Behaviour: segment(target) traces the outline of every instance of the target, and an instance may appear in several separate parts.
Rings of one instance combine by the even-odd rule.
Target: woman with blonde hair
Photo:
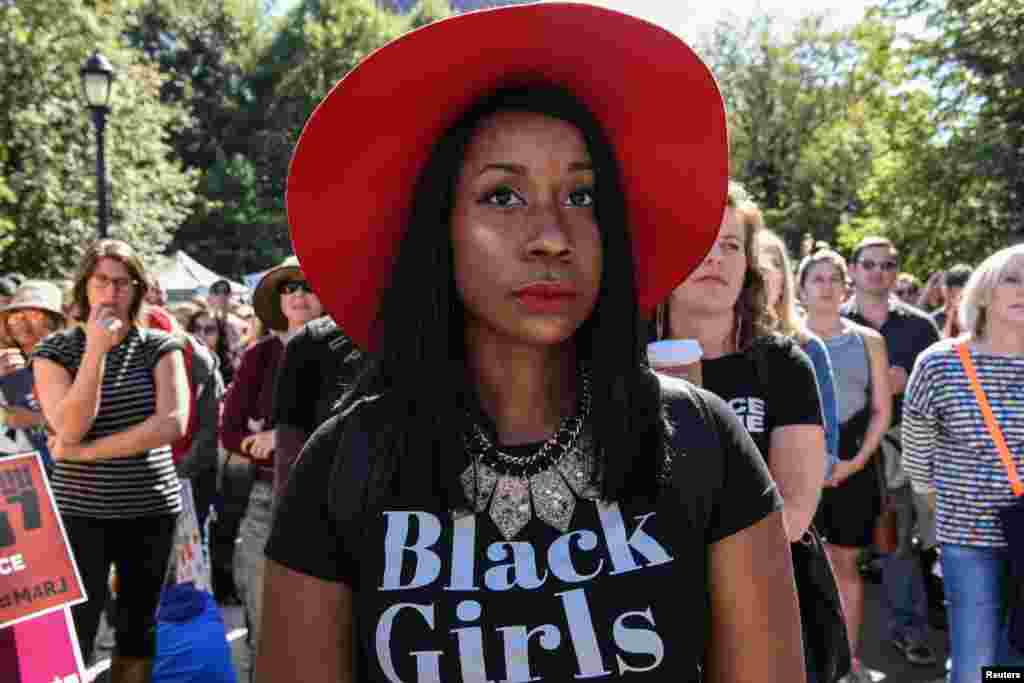
[[[936,537],[940,545],[952,659],[951,683],[976,682],[983,666],[1024,666],[1024,642],[1010,638],[1011,619],[1017,619],[1016,638],[1024,636],[1024,601],[1019,592],[1024,576],[1013,573],[1008,513],[1017,512],[1016,523],[1024,526],[1024,514],[1011,482],[1011,465],[1016,471],[1018,484],[1024,469],[1024,411],[1020,398],[1024,375],[1024,244],[994,253],[973,272],[964,290],[959,313],[966,335],[939,341],[919,356],[906,388],[903,417],[904,464],[916,493],[929,494],[936,513]],[[1002,453],[988,427],[968,373],[973,370],[1008,449]]]
[[[760,263],[766,283],[768,306],[775,316],[777,331],[796,340],[812,362],[821,398],[826,440],[826,481],[831,475],[832,469],[838,461],[839,434],[833,369],[827,349],[823,342],[809,330],[797,310],[793,271],[784,240],[774,232],[764,227],[759,231]],[[763,218],[759,209],[751,203],[740,208],[749,218],[763,225]]]

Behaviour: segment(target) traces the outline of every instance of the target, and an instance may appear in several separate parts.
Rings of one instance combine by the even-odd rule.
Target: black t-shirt
[[[740,419],[767,460],[769,454],[770,436],[773,429],[789,425],[823,425],[818,386],[811,361],[797,344],[784,337],[774,336],[758,340],[750,350],[702,362],[703,384],[705,388],[723,398]]]
[[[358,653],[366,681],[564,681],[594,677],[648,681],[696,681],[706,644],[708,616],[707,546],[758,522],[782,505],[765,465],[745,430],[721,400],[703,391],[713,424],[701,421],[692,402],[681,408],[691,414],[675,441],[689,446],[672,460],[671,477],[656,500],[605,502],[577,499],[569,530],[563,533],[534,517],[514,540],[506,542],[487,513],[454,515],[440,509],[430,493],[393,499],[355,521],[339,522],[327,501],[335,459],[369,454],[341,451],[342,419],[333,416],[311,437],[291,477],[266,548],[267,557],[295,571],[329,581],[343,582],[353,589]],[[358,411],[343,420],[360,420]]]
[[[359,368],[362,355],[350,340],[330,317],[323,316],[307,323],[287,343],[277,377],[273,413],[273,424],[298,427],[307,437],[332,414],[334,405],[351,382]]]

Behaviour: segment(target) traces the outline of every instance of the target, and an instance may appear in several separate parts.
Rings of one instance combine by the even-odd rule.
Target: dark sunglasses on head
[[[290,280],[281,284],[279,288],[279,293],[284,294],[294,294],[301,291],[307,293],[313,293],[313,289],[306,280]]]
[[[873,271],[876,267],[885,272],[894,272],[898,267],[898,262],[890,260],[888,261],[876,262],[870,259],[860,259],[859,264],[864,270]]]

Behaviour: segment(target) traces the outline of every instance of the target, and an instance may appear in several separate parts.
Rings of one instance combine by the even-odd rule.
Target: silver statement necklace
[[[563,532],[568,530],[578,497],[587,500],[600,499],[600,487],[591,481],[594,469],[592,440],[585,427],[591,408],[590,376],[584,368],[580,375],[580,393],[575,414],[563,420],[558,429],[537,451],[524,455],[514,455],[503,451],[493,444],[477,423],[466,437],[466,445],[470,455],[470,464],[459,477],[468,501],[473,501],[476,513],[487,511],[504,538],[510,541],[522,531],[535,514],[541,521]]]

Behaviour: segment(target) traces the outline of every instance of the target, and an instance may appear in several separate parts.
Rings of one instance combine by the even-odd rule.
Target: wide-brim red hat
[[[454,16],[408,33],[369,55],[339,82],[313,112],[302,133],[291,162],[287,190],[287,208],[294,250],[326,310],[358,345],[373,350],[371,330],[411,209],[415,184],[437,140],[480,98],[511,85],[552,84],[567,88],[595,115],[613,146],[620,167],[636,266],[638,302],[645,316],[700,264],[717,236],[725,206],[728,181],[728,148],[725,109],[711,71],[680,38],[653,23],[620,12],[583,3],[547,2],[482,10]]]

